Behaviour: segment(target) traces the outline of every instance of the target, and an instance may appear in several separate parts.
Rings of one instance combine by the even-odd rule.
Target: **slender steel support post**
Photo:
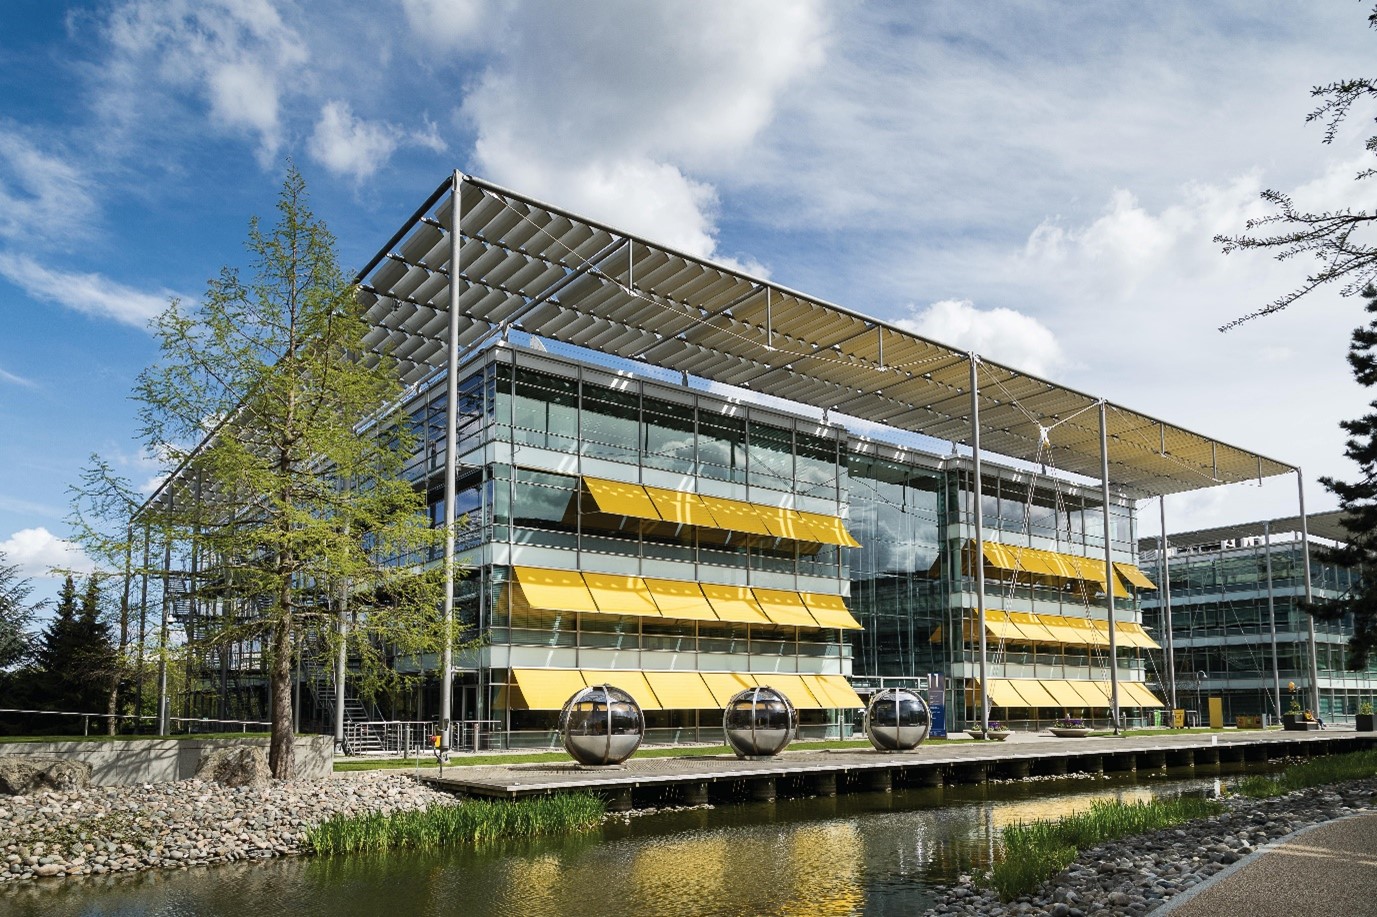
[[[460,297],[462,212],[462,174],[456,170],[453,175],[451,192],[452,206],[450,241],[450,272],[448,325],[445,484],[444,595],[443,599],[444,645],[441,655],[440,690],[440,723],[443,751],[447,753],[452,745],[451,732],[453,692],[453,662],[452,653],[454,626],[455,556],[455,522],[458,398],[459,331],[458,318]]]
[[[347,608],[349,589],[348,581],[344,579],[339,586],[338,637],[339,642],[336,661],[335,686],[334,735],[336,751],[342,754],[344,746],[344,730],[347,664],[347,645],[348,625]]]
[[[169,734],[169,702],[167,694],[168,684],[168,635],[171,598],[171,579],[172,537],[169,525],[165,535],[163,567],[163,589],[159,637],[158,702],[158,734],[165,736]],[[169,488],[169,502],[173,498]]]
[[[1274,588],[1271,557],[1270,522],[1264,522],[1264,545],[1267,600],[1272,656],[1272,669],[1274,684],[1274,701],[1277,721],[1281,722],[1282,715],[1281,694],[1274,596]]]
[[[1112,561],[1110,503],[1110,494],[1108,470],[1106,402],[1102,399],[1099,404],[1101,460],[1102,472],[1102,506],[1109,648],[1110,674],[1110,715],[1115,734],[1120,728],[1116,628],[1114,608],[1114,588],[1115,574]]]
[[[1159,509],[1161,525],[1161,535],[1159,543],[1160,566],[1159,591],[1163,612],[1163,626],[1166,645],[1166,664],[1168,687],[1168,701],[1172,712],[1177,708],[1177,684],[1174,651],[1174,636],[1173,631],[1166,521],[1164,499],[1163,494],[1159,499]]]
[[[1301,468],[1296,467],[1299,513],[1301,535],[1301,560],[1304,577],[1304,600],[1308,607],[1313,601],[1308,534],[1308,524],[1305,511],[1303,477]],[[1316,717],[1320,717],[1319,672],[1318,665],[1314,616],[1307,612],[1306,617],[1308,629],[1309,651],[1309,663],[1311,675],[1311,709]]]
[[[136,667],[137,675],[135,705],[135,717],[142,717],[145,675],[144,670],[147,629],[148,580],[151,560],[151,536],[150,527],[146,522],[143,527],[143,544],[140,592],[140,611],[138,629],[138,644],[136,652]],[[140,731],[142,720],[136,719],[136,732]]]
[[[983,491],[980,436],[978,373],[979,357],[973,352],[969,353],[971,398],[971,432],[973,478],[974,542],[972,554],[972,565],[975,571],[979,660],[979,674],[981,685],[981,705],[980,724],[982,731],[988,731],[990,705],[987,657],[985,600],[985,580],[983,568]]]
[[[130,623],[134,529],[132,523],[126,526],[126,536],[118,647],[120,656],[118,661],[120,670],[124,670],[127,665],[127,658]],[[110,736],[118,733],[119,707],[128,703],[126,680],[118,673],[114,678],[113,693],[115,704],[109,711],[111,715],[108,720],[107,731]]]

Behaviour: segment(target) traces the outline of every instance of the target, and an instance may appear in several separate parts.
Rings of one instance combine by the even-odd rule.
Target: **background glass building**
[[[1233,723],[1235,716],[1265,715],[1274,720],[1293,706],[1312,710],[1311,685],[1318,689],[1318,713],[1326,722],[1351,721],[1360,703],[1377,697],[1377,659],[1366,672],[1349,672],[1345,666],[1345,646],[1352,633],[1351,615],[1332,622],[1314,618],[1306,612],[1305,547],[1297,518],[1291,518],[1170,535],[1164,559],[1157,538],[1144,539],[1140,545],[1147,570],[1169,569],[1171,631],[1178,706],[1207,715],[1204,707],[1207,697],[1222,697],[1226,722]],[[1358,584],[1359,572],[1320,559],[1317,552],[1343,538],[1338,511],[1307,516],[1311,599],[1318,605],[1343,596]],[[1144,621],[1166,644],[1166,610],[1163,598],[1153,593],[1144,603]],[[1170,692],[1164,677],[1161,691]]]

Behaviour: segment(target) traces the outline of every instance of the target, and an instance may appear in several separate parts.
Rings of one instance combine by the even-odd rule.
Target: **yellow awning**
[[[1055,680],[1041,679],[1038,684],[1055,700],[1055,705],[1068,708],[1078,708],[1086,706],[1086,702],[1079,693],[1070,688],[1065,680]]]
[[[1062,704],[1035,679],[1012,679],[1011,684],[1016,692],[1021,696],[1028,706],[1037,708],[1046,707],[1058,707]]]
[[[1066,617],[1059,615],[1037,615],[1039,622],[1049,630],[1057,639],[1060,643],[1076,645],[1090,645],[1093,641],[1089,629],[1072,626]]]
[[[727,673],[705,672],[700,674],[703,681],[716,700],[716,707],[725,709],[732,697],[744,690],[757,686],[754,677],[746,673]]]
[[[1116,622],[1116,641],[1118,646],[1125,646],[1152,649],[1161,648],[1143,629],[1140,625],[1134,622]],[[1107,635],[1108,631],[1107,622],[1096,621],[1096,626]]]
[[[752,505],[770,532],[773,537],[812,541],[814,537],[811,529],[806,526],[793,510],[783,507],[758,504]]]
[[[717,617],[701,589],[697,583],[653,578],[645,578],[644,583],[663,617],[676,619],[718,621]]]
[[[1122,622],[1117,625],[1120,630],[1134,634],[1138,641],[1138,646],[1149,649],[1161,649],[1160,644],[1152,638],[1140,624],[1132,622]]]
[[[519,566],[514,568],[517,581],[531,608],[561,611],[575,611],[596,613],[599,609],[578,572]]]
[[[1005,679],[989,679],[990,688],[989,693],[990,701],[993,706],[1006,707],[1021,707],[1026,706],[1022,698],[1013,688],[1009,681]]]
[[[1144,684],[1135,682],[1123,682],[1119,684],[1122,706],[1133,706],[1154,708],[1167,706]]]
[[[668,522],[715,528],[719,527],[717,522],[698,494],[675,491],[646,485],[645,490],[662,519]]]
[[[1139,589],[1156,590],[1157,586],[1134,564],[1115,562],[1113,565],[1116,571],[1129,583]]]
[[[857,548],[861,547],[860,543],[850,534],[841,518],[834,516],[799,510],[797,514],[803,522],[818,536],[817,540],[822,543]]]
[[[1030,613],[1016,612],[1008,612],[1009,618],[1030,641],[1036,643],[1063,643],[1042,620],[1039,616]]]
[[[1086,706],[1097,708],[1104,708],[1109,706],[1109,699],[1107,686],[1097,681],[1081,680],[1069,680],[1065,683],[1081,697]]]
[[[752,590],[756,602],[772,623],[786,626],[814,628],[820,626],[808,611],[803,601],[797,592],[769,589],[757,588]]]
[[[514,669],[513,674],[528,709],[537,710],[559,710],[575,694],[587,686],[579,671],[554,669]]]
[[[999,640],[1021,642],[1024,638],[1023,634],[1004,611],[987,608],[985,612],[986,630]],[[973,622],[977,616],[973,611],[971,618]]]
[[[982,543],[981,552],[986,561],[995,568],[1015,573],[1051,576],[1062,579],[1084,581],[1097,584],[1103,590],[1105,582],[1105,567],[1103,561],[1081,556],[986,541]],[[1128,593],[1116,581],[1114,594],[1119,597],[1127,597]]]
[[[1068,627],[1072,628],[1082,633],[1084,637],[1084,642],[1098,646],[1108,646],[1107,632],[1097,627],[1095,622],[1088,618],[1069,615],[1062,619]]]
[[[725,622],[760,624],[772,623],[756,602],[750,589],[746,587],[710,584],[700,584],[703,592],[718,618]]]
[[[602,614],[660,617],[661,613],[641,577],[592,573],[585,572],[583,579],[599,610]]]
[[[865,704],[842,675],[813,675],[804,676],[814,694],[830,708],[837,709],[847,709],[864,708]]]
[[[714,696],[697,672],[680,672],[646,671],[644,675],[662,705],[666,709],[714,709],[719,707]]]
[[[583,481],[599,510],[604,513],[659,521],[661,517],[657,512],[654,504],[641,485],[613,481],[591,477],[584,477]]]
[[[659,710],[664,708],[650,686],[643,672],[636,670],[580,670],[587,685],[610,685],[628,692],[643,710]]]
[[[850,613],[841,595],[822,594],[805,592],[800,594],[809,612],[820,626],[828,628],[855,629],[863,628]]]
[[[715,518],[718,527],[729,530],[766,536],[773,535],[752,504],[743,501],[704,495],[699,497]]]
[[[758,685],[774,688],[784,694],[797,709],[825,709],[828,705],[819,700],[812,692],[804,676],[792,673],[754,673]]]

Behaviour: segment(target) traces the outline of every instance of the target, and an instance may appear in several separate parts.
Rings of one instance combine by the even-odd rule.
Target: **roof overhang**
[[[905,430],[968,445],[971,440],[971,363],[977,365],[981,447],[987,451],[1097,479],[1101,478],[1100,398],[939,343],[874,318],[679,252],[472,177],[458,175],[460,213],[458,336],[461,349],[475,348],[507,328]],[[417,382],[443,368],[447,359],[454,183],[446,180],[357,277],[370,324],[369,347],[396,360],[406,383]],[[1137,498],[1263,478],[1295,470],[1292,466],[1105,401],[1109,481],[1126,495]]]
[[[1221,526],[1180,533],[1167,533],[1168,547],[1183,548],[1204,545],[1215,545],[1227,541],[1267,536],[1278,540],[1301,533],[1301,519],[1298,515],[1269,520]],[[1341,525],[1342,511],[1336,510],[1306,515],[1305,520],[1307,535],[1340,543],[1347,542],[1351,536]],[[1157,550],[1160,544],[1157,537],[1146,537],[1139,540],[1140,551]]]

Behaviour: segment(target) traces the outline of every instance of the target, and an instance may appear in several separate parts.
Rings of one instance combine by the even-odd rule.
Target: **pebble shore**
[[[163,784],[88,788],[66,792],[48,792],[25,796],[0,796],[0,883],[47,877],[91,875],[230,862],[300,854],[304,829],[337,814],[388,813],[455,801],[452,795],[431,789],[405,773],[378,771],[322,780],[276,781],[263,788],[232,788],[195,779]]]
[[[946,899],[926,913],[935,917],[954,915],[1001,917],[1008,915],[1050,915],[1054,917],[1133,917],[1146,914],[1261,847],[1304,827],[1369,810],[1377,800],[1377,780],[1364,780],[1332,786],[1313,788],[1263,800],[1232,796],[1223,798],[1227,811],[1217,816],[1144,835],[1139,835],[1083,851],[1074,863],[1040,887],[1038,894],[1002,903],[994,891],[979,886],[972,876],[963,876],[956,886],[938,890]]]

